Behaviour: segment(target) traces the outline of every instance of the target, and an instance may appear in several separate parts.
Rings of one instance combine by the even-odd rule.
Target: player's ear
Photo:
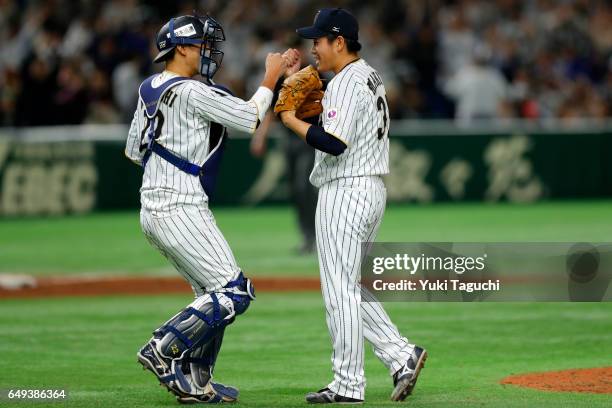
[[[187,52],[186,47],[185,45],[177,45],[175,48],[177,52],[183,56],[185,56]]]
[[[346,45],[345,38],[342,36],[337,36],[334,42],[335,44],[335,48],[337,53],[341,53],[346,47]]]

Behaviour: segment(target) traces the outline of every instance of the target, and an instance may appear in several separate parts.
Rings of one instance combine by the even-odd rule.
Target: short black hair
[[[176,48],[174,48],[168,52],[161,61],[168,62],[169,62],[173,59],[175,54]]]
[[[347,50],[351,53],[355,53],[361,50],[362,46],[361,45],[358,41],[353,39],[347,38],[343,36],[344,39],[347,47]],[[340,36],[332,34],[327,34],[326,38],[327,38],[329,42],[335,41],[334,40],[338,37]]]
[[[163,57],[164,58],[158,61],[161,62],[167,62],[171,61],[174,57],[176,52],[176,47],[174,47]],[[189,44],[184,44],[187,46],[195,46],[197,45]]]

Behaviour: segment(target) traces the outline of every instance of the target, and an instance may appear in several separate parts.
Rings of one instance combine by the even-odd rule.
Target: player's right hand
[[[287,67],[287,60],[279,53],[268,53],[267,57],[265,62],[266,74],[270,75],[277,79],[281,77],[284,73]]]
[[[283,57],[286,61],[287,68],[284,74],[286,78],[287,77],[292,75],[301,69],[301,58],[300,53],[297,49],[289,48],[283,53]]]

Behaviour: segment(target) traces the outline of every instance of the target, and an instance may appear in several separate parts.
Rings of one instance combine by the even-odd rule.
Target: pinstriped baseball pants
[[[332,362],[334,379],[327,387],[340,395],[364,400],[365,383],[364,368],[364,337],[372,344],[375,354],[388,368],[392,375],[406,363],[414,347],[400,333],[380,304],[368,293],[360,289],[360,269],[362,257],[361,243],[374,240],[382,220],[386,202],[386,191],[381,177],[344,177],[327,183],[320,187],[316,215],[316,236],[319,260],[322,292],[326,309],[326,320],[333,346]],[[366,296],[371,298],[364,302]]]
[[[141,210],[141,227],[148,241],[155,247],[169,260],[192,287],[197,298],[207,292],[219,290],[231,280],[236,278],[240,271],[230,247],[216,224],[213,214],[207,207],[184,205],[170,211],[155,211]]]

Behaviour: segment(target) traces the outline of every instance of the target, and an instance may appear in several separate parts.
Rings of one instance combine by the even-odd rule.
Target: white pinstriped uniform
[[[386,190],[380,176],[389,172],[388,108],[386,103],[384,86],[377,72],[363,60],[359,59],[343,68],[329,83],[323,99],[322,123],[325,131],[344,141],[348,147],[340,156],[334,156],[318,150],[310,181],[320,189],[316,215],[316,234],[323,296],[326,308],[326,319],[333,346],[332,360],[334,379],[328,386],[334,392],[351,398],[364,399],[365,382],[364,369],[364,337],[372,344],[375,353],[393,374],[403,366],[411,355],[414,345],[401,335],[380,304],[360,288],[361,243],[375,240],[384,212],[386,201]]]
[[[182,171],[156,154],[152,154],[147,162],[140,191],[141,199],[141,226],[146,237],[176,268],[192,286],[196,296],[222,288],[229,281],[237,277],[240,271],[230,247],[217,226],[212,213],[208,207],[208,199],[198,178]],[[157,142],[175,154],[193,163],[201,166],[211,152],[209,146],[211,122],[216,122],[233,129],[250,133],[255,131],[260,109],[254,101],[244,101],[226,94],[195,80],[191,80],[176,85],[168,90],[171,94],[159,102],[159,110],[164,119]],[[137,163],[142,163],[144,150],[140,149],[148,132],[144,103],[140,99],[129,132],[126,147],[126,156]],[[155,88],[175,76],[167,70],[152,81]],[[267,106],[260,108],[267,110]]]

